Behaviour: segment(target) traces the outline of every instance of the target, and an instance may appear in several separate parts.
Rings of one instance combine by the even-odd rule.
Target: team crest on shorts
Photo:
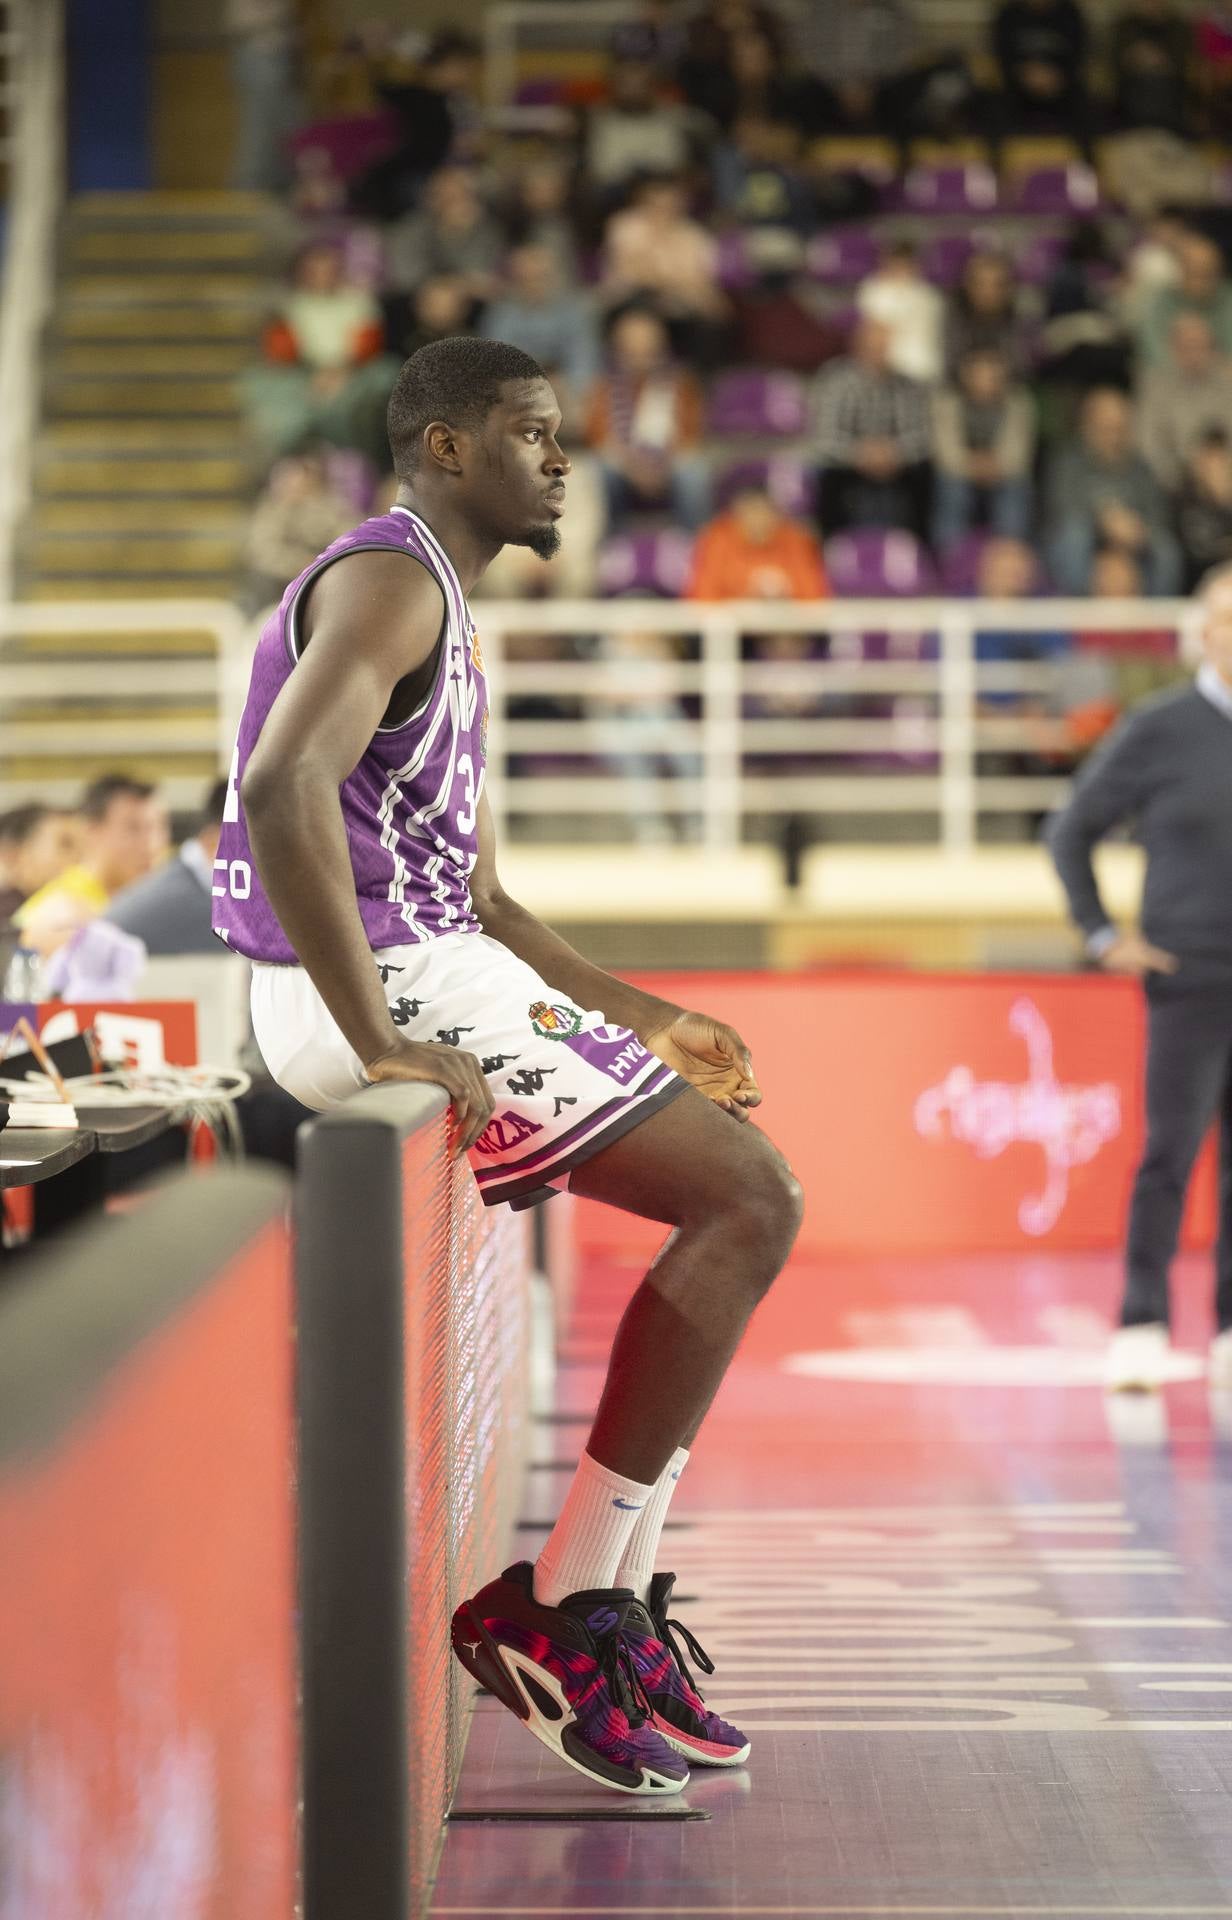
[[[538,1000],[529,1007],[528,1012],[533,1029],[538,1036],[546,1039],[565,1040],[579,1033],[582,1023],[582,1015],[577,1009],[566,1003],[549,1004]]]

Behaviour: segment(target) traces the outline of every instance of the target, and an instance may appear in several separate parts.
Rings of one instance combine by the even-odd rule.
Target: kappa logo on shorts
[[[387,983],[392,974],[400,974],[404,972],[405,968],[386,963],[377,963],[377,968],[382,985]]]
[[[557,1073],[557,1068],[520,1068],[518,1073],[511,1077],[506,1084],[510,1092],[523,1097],[542,1092],[546,1075]]]
[[[453,1026],[449,1028],[439,1029],[437,1033],[437,1041],[444,1046],[456,1047],[460,1046],[460,1038],[462,1034],[475,1032],[474,1027]]]
[[[496,1072],[521,1057],[517,1055],[499,1053],[492,1056],[484,1056],[481,1063],[482,1072],[486,1075]]]
[[[554,1099],[554,1118],[559,1118],[564,1108],[578,1104],[578,1096],[562,1096],[556,1095]]]
[[[404,1026],[418,1017],[424,1002],[415,998],[401,997],[390,1005],[391,1019],[396,1026]]]
[[[532,1027],[538,1036],[545,1039],[566,1040],[578,1033],[582,1025],[582,1013],[568,1003],[550,1004],[539,1000],[529,1007],[528,1012]]]

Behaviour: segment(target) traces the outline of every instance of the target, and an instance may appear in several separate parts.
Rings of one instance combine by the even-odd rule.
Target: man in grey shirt
[[[1142,979],[1147,1001],[1146,1144],[1135,1182],[1129,1216],[1121,1326],[1109,1353],[1108,1385],[1125,1390],[1161,1385],[1168,1367],[1168,1278],[1190,1174],[1202,1141],[1214,1118],[1221,1121],[1220,1226],[1217,1256],[1216,1336],[1211,1353],[1211,1382],[1232,1389],[1232,568],[1220,568],[1202,584],[1204,662],[1195,683],[1152,700],[1134,711],[1082,770],[1068,806],[1050,822],[1048,841],[1075,920],[1092,955],[1107,969]],[[1103,907],[1092,863],[1094,845],[1118,825],[1132,821],[1148,858],[1139,932],[1118,930]]]
[[[180,846],[176,855],[139,881],[114,896],[103,917],[144,941],[150,957],[204,953],[225,955],[225,950],[210,929],[213,871],[228,788],[225,778],[212,786],[206,800],[198,833]]]

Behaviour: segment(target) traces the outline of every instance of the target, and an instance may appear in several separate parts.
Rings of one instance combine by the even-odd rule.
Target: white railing
[[[975,845],[980,815],[1039,811],[1060,803],[1069,789],[1063,775],[982,773],[981,754],[1066,755],[1064,721],[980,708],[985,695],[1050,694],[1064,669],[1059,663],[987,663],[976,660],[977,633],[1175,631],[1180,656],[1195,652],[1198,610],[1185,601],[834,600],[821,603],[521,602],[476,600],[474,609],[493,694],[489,789],[499,824],[517,816],[615,815],[635,823],[690,816],[703,843],[716,851],[738,846],[748,816],[901,814],[935,816],[940,844],[951,850]],[[829,636],[828,657],[793,663],[743,659],[742,637],[785,633]],[[686,662],[621,653],[619,635],[691,636],[698,656]],[[516,636],[567,636],[582,657],[537,661],[516,658]],[[532,698],[580,703],[580,718],[519,719],[515,706]],[[817,712],[776,719],[757,709],[787,699],[802,700]],[[834,711],[863,696],[889,711],[869,718]],[[860,658],[867,633],[888,636],[886,660]],[[510,761],[536,757],[568,764],[511,772]],[[825,772],[799,766],[810,758],[826,762]]]
[[[41,392],[40,365],[43,330],[50,311],[54,286],[56,231],[64,184],[64,109],[63,0],[10,0],[7,12],[8,64],[10,83],[10,178],[8,231],[0,309],[0,604],[11,597],[15,536],[30,499],[32,451]]]
[[[1063,662],[993,663],[976,660],[977,633],[1173,631],[1180,657],[1194,657],[1200,610],[1187,601],[832,600],[816,603],[738,602],[719,604],[642,600],[532,602],[477,599],[473,605],[493,698],[488,787],[498,822],[507,834],[511,816],[568,826],[580,816],[611,816],[635,835],[667,818],[691,817],[691,836],[715,851],[738,846],[748,820],[810,815],[832,820],[871,815],[927,816],[947,850],[974,846],[980,816],[1040,812],[1060,802],[1069,788],[1062,774],[985,772],[981,758],[1000,753],[1065,760],[1064,721],[996,705],[996,696],[1056,693]],[[122,698],[128,693],[213,694],[219,767],[228,765],[260,627],[225,601],[30,602],[0,607],[0,707],[15,719],[15,702]],[[124,655],[123,635],[210,633],[214,661]],[[785,633],[829,636],[826,657],[793,662],[744,658],[743,637]],[[689,659],[660,658],[629,636],[650,634],[688,640]],[[571,717],[520,718],[518,708],[531,698],[572,706]],[[72,637],[117,635],[115,650],[72,659]],[[52,657],[12,643],[47,635],[65,636],[64,651]],[[862,658],[869,634],[886,636],[886,659]],[[519,636],[541,636],[540,658],[519,657]],[[805,702],[805,712],[773,714],[784,700]],[[563,639],[567,658],[544,658]],[[6,728],[11,751],[21,728]],[[878,711],[850,712],[856,701]]]

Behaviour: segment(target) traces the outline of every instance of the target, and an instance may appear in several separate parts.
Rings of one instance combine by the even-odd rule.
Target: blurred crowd
[[[990,12],[981,46],[929,45],[909,0],[845,0],[843,7],[776,7],[761,0],[642,0],[612,35],[602,63],[522,82],[517,121],[485,110],[479,47],[464,36],[373,28],[317,53],[299,126],[286,124],[299,73],[290,0],[231,0],[244,120],[242,179],[282,194],[294,251],[247,387],[248,418],[270,474],[252,517],[244,598],[255,611],[338,531],[393,498],[382,411],[400,360],[423,343],[467,329],[512,342],[537,357],[558,388],[575,471],[561,557],[551,565],[507,549],[483,589],[504,598],[609,593],[777,598],[935,591],[1114,598],[1178,594],[1232,551],[1232,177],[1222,144],[1232,128],[1232,10],[1183,14],[1168,0],[1129,0],[1097,34],[1076,0],[1006,0]]]

